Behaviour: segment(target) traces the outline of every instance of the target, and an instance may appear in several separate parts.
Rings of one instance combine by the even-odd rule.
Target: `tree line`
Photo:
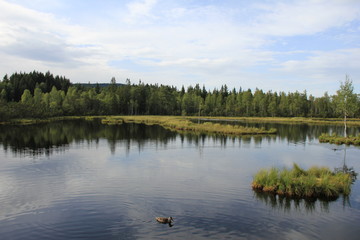
[[[9,78],[6,74],[0,84],[0,121],[16,118],[25,118],[32,117],[36,118],[75,115],[181,115],[192,116],[196,115],[207,116],[233,116],[248,117],[252,116],[263,117],[320,117],[324,118],[339,117],[360,117],[360,99],[358,94],[354,93],[351,80],[347,77],[345,82],[341,84],[339,91],[331,97],[326,91],[322,97],[309,96],[306,91],[300,92],[265,92],[260,89],[251,90],[235,89],[229,90],[226,85],[211,91],[198,84],[178,89],[173,86],[154,84],[145,84],[140,81],[136,85],[128,79],[125,84],[118,85],[114,77],[106,87],[93,86],[89,87],[79,84],[72,84],[66,77],[53,76],[50,72],[44,73],[34,72],[28,73],[14,73]],[[344,95],[344,88],[348,93]]]

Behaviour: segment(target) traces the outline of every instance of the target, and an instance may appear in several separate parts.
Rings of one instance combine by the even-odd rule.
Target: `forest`
[[[6,74],[0,82],[0,121],[4,121],[19,118],[42,118],[60,116],[111,115],[160,115],[207,116],[270,117],[311,117],[332,118],[343,117],[344,113],[339,110],[340,91],[331,97],[326,91],[322,97],[309,96],[306,91],[300,92],[266,92],[257,88],[253,91],[249,89],[228,89],[227,85],[222,85],[219,89],[207,90],[205,86],[198,85],[179,88],[173,86],[153,84],[145,84],[140,81],[136,84],[127,79],[125,84],[118,84],[113,76],[109,84],[92,84],[88,86],[81,84],[72,84],[69,79],[61,76],[54,76],[49,72],[43,73],[34,71],[29,73],[13,73],[10,77]],[[348,117],[360,117],[360,101],[359,94],[353,93],[352,81],[348,81],[340,87],[350,87],[349,91],[352,107],[344,114]]]

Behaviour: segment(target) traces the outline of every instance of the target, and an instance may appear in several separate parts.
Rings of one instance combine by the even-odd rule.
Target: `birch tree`
[[[354,88],[352,82],[347,74],[346,77],[345,82],[341,82],[340,88],[337,92],[337,93],[334,97],[335,108],[337,113],[338,113],[344,117],[344,137],[347,137],[347,132],[346,134],[347,126],[347,117],[353,116],[356,112],[359,106],[358,105],[357,96],[354,92]]]

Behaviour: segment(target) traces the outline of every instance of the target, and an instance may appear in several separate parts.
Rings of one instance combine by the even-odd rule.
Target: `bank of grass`
[[[356,136],[351,136],[345,137],[334,134],[331,135],[326,133],[324,133],[320,135],[319,140],[320,142],[325,143],[337,144],[339,145],[343,144],[352,145],[356,145],[360,146],[360,135]]]
[[[239,121],[258,122],[288,123],[289,124],[309,124],[338,125],[344,125],[343,119],[337,118],[321,118],[299,117],[211,117],[203,116],[202,119],[219,120]],[[32,124],[42,122],[58,120],[74,119],[84,118],[89,119],[102,118],[100,119],[108,118],[110,119],[117,116],[104,117],[106,116],[88,116],[84,117],[78,116],[65,116],[61,117],[57,117],[41,119],[16,119],[10,120],[6,122],[0,122],[0,124]],[[351,118],[347,120],[347,125],[352,126],[360,126],[360,118]],[[198,117],[191,117],[189,116],[185,117],[173,116],[169,117],[175,118],[198,119]],[[148,117],[150,118],[155,117],[162,118],[165,116],[126,116],[129,117]]]
[[[276,129],[272,128],[267,130],[263,128],[246,127],[235,125],[214,123],[210,122],[198,123],[191,121],[191,118],[184,117],[168,116],[109,116],[102,120],[108,124],[114,122],[123,121],[126,123],[141,123],[149,125],[153,125],[156,124],[168,129],[178,131],[183,131],[203,133],[211,133],[229,135],[246,135],[269,134],[276,134]]]
[[[60,117],[41,118],[34,118],[18,119],[14,119],[7,121],[0,122],[1,125],[8,125],[6,124],[15,125],[28,125],[42,123],[52,122],[56,121],[69,120],[83,119],[85,117],[79,116],[62,116]]]
[[[299,124],[309,124],[332,125],[344,125],[344,120],[341,118],[323,118],[301,117],[208,117],[204,116],[203,119],[207,119],[214,120],[218,119],[221,120],[236,120],[240,121],[257,122],[269,122],[278,123]],[[360,118],[351,118],[347,120],[347,125],[350,126],[360,126]],[[194,117],[192,118],[196,118],[198,117]]]
[[[345,196],[350,194],[352,181],[351,175],[346,173],[335,173],[324,167],[313,167],[307,170],[302,169],[295,163],[292,169],[283,169],[271,168],[267,170],[265,169],[260,170],[253,178],[252,186],[253,190],[266,192],[283,196],[303,198],[309,198],[336,199],[341,194],[345,195]]]

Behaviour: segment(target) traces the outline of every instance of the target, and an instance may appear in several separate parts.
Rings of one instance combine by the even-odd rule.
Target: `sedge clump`
[[[336,173],[325,167],[313,167],[307,170],[302,169],[296,164],[294,164],[292,169],[282,168],[284,169],[271,168],[267,170],[263,169],[258,172],[253,178],[252,187],[254,190],[266,192],[283,196],[306,198],[326,198],[330,199],[337,198],[340,194],[349,195],[351,190],[352,178],[350,174],[340,172]]]

